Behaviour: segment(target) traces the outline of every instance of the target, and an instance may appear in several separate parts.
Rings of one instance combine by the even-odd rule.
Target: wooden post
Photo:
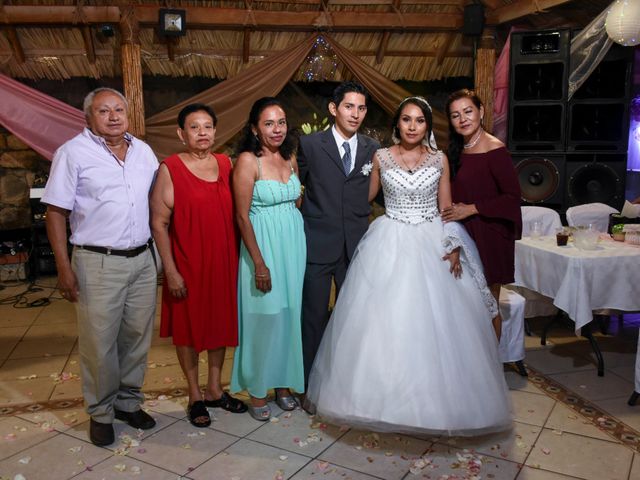
[[[495,42],[495,28],[486,27],[484,30],[480,40],[475,59],[475,91],[484,103],[485,111],[483,124],[485,129],[490,132],[493,126],[494,85],[494,75],[496,59]]]
[[[133,8],[123,8],[121,12],[120,24],[121,40],[121,59],[124,93],[129,105],[129,132],[138,137],[144,138],[145,134],[145,121],[144,104],[142,84],[141,49],[139,37],[139,24]]]

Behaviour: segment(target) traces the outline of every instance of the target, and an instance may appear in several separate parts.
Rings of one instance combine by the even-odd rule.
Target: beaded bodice
[[[428,153],[416,170],[412,173],[402,168],[396,161],[388,148],[377,150],[377,155],[380,166],[380,176],[385,200],[386,216],[399,221],[414,224],[430,221],[440,216],[437,199],[439,181],[442,171],[443,152],[439,151]]]
[[[301,182],[291,166],[289,179],[286,183],[273,179],[263,179],[261,162],[259,156],[257,158],[259,173],[259,178],[255,181],[251,205],[249,213],[250,217],[255,215],[264,214],[273,214],[278,212],[293,211],[297,209],[295,202],[299,197],[301,192]]]

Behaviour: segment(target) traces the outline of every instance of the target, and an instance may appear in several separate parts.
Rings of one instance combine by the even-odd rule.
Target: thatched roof
[[[464,6],[474,2],[462,0],[342,0],[181,1],[143,0],[134,1],[66,0],[16,1],[0,0],[0,22],[4,34],[0,36],[0,72],[15,78],[62,79],[73,77],[98,78],[120,76],[120,47],[122,35],[119,25],[121,12],[131,6],[139,23],[143,74],[213,78],[222,79],[232,76],[248,66],[299,41],[313,31],[327,32],[340,43],[390,79],[419,81],[473,75],[473,38],[461,34]],[[535,29],[566,27],[580,28],[609,5],[610,0],[483,0],[487,25],[496,32],[499,45],[513,23]],[[172,43],[156,33],[158,8],[168,5],[187,10],[187,33]],[[330,55],[325,60],[324,70],[335,80],[342,80],[346,72]],[[305,80],[304,67],[295,79]]]

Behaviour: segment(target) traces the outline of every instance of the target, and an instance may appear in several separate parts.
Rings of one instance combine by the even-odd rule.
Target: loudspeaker
[[[471,4],[464,7],[464,13],[463,17],[464,21],[463,26],[463,34],[469,36],[477,36],[481,35],[484,28],[484,6],[481,4]]]
[[[565,177],[565,155],[529,154],[519,154],[512,157],[520,185],[523,204],[534,205],[542,205],[559,210],[563,208],[565,192],[563,181]]]
[[[567,151],[597,151],[626,152],[628,147],[629,111],[633,54],[633,50],[614,44],[602,61],[575,93],[569,103],[568,110],[569,117]]]
[[[510,101],[508,147],[514,153],[521,151],[552,151],[563,152],[565,148],[567,81],[568,77],[570,33],[568,29],[538,32],[516,32],[511,35],[510,66]]]
[[[606,204],[620,210],[624,202],[627,158],[627,154],[586,153],[582,154],[567,154],[566,169],[566,191],[565,204],[567,208],[572,206],[597,202]]]

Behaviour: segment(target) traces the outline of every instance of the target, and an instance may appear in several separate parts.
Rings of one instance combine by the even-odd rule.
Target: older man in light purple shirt
[[[85,98],[84,107],[88,128],[61,146],[55,154],[49,178],[42,201],[48,205],[46,222],[49,239],[55,254],[59,288],[62,296],[76,305],[83,395],[90,419],[90,440],[97,445],[108,445],[114,442],[113,419],[117,418],[136,428],[148,429],[155,426],[154,419],[140,408],[144,398],[141,392],[153,327],[156,302],[156,270],[150,237],[148,195],[158,167],[158,160],[148,145],[127,133],[128,123],[127,102],[123,95],[113,89],[99,88]],[[71,230],[72,260],[68,257],[66,222],[68,216]]]

